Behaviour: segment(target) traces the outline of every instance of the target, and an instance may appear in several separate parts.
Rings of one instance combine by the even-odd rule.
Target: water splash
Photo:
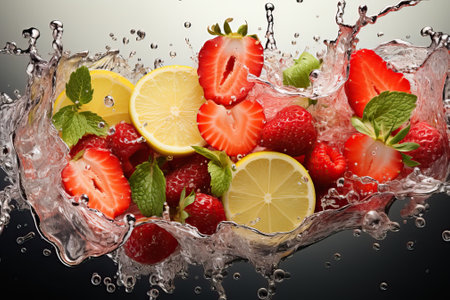
[[[449,192],[449,184],[444,181],[449,172],[448,157],[443,157],[426,170],[415,169],[409,176],[385,185],[377,194],[365,199],[354,198],[351,194],[342,195],[332,190],[321,200],[331,204],[339,199],[350,202],[344,207],[333,210],[325,210],[308,217],[298,228],[288,233],[263,234],[252,228],[224,221],[213,236],[202,235],[195,228],[164,219],[150,220],[169,231],[179,242],[180,248],[165,261],[154,265],[141,265],[128,258],[121,247],[135,224],[134,215],[127,214],[113,221],[107,219],[99,212],[87,207],[85,201],[68,196],[60,185],[60,172],[67,162],[68,149],[49,120],[54,99],[63,89],[72,71],[82,64],[92,69],[114,70],[135,82],[149,70],[140,64],[132,67],[115,50],[89,56],[88,51],[71,55],[63,52],[62,35],[63,31],[62,22],[54,21],[49,25],[52,31],[54,55],[46,62],[38,53],[36,44],[41,33],[35,28],[25,29],[23,35],[28,41],[28,49],[19,49],[14,42],[7,43],[0,53],[30,57],[27,73],[29,77],[26,93],[12,98],[2,92],[0,106],[0,139],[1,143],[0,162],[10,185],[0,192],[0,233],[8,222],[13,203],[20,209],[30,207],[41,234],[56,246],[57,253],[64,264],[75,265],[90,257],[106,254],[117,263],[120,283],[130,292],[139,276],[148,275],[150,285],[171,293],[175,289],[174,278],[187,273],[188,265],[194,263],[203,265],[205,274],[221,298],[226,297],[222,284],[223,272],[233,260],[246,259],[267,279],[268,285],[258,291],[258,298],[269,299],[274,293],[276,284],[282,280],[282,271],[277,267],[281,259],[336,232],[347,229],[355,229],[358,236],[363,231],[380,240],[390,231],[398,231],[400,225],[389,220],[386,211],[395,198],[413,198],[401,213],[405,216],[414,215],[418,204],[422,204],[432,193]],[[357,44],[357,34],[364,26],[374,23],[380,17],[404,7],[417,5],[420,1],[405,1],[385,9],[375,16],[367,16],[367,6],[359,7],[360,17],[355,25],[344,25],[345,0],[337,4],[336,22],[339,26],[338,38],[333,41],[325,41],[327,49],[320,72],[314,75],[312,87],[303,90],[286,88],[281,83],[281,70],[292,62],[292,58],[276,50],[273,28],[273,4],[266,4],[266,16],[268,21],[265,69],[262,78],[252,78],[259,82],[252,93],[267,93],[281,97],[286,103],[299,96],[317,99],[321,105],[310,109],[318,122],[320,139],[338,144],[347,137],[343,132],[352,133],[349,121],[351,113],[341,86],[347,78],[349,57]],[[441,133],[447,136],[446,118],[450,115],[450,107],[445,113],[442,109],[442,90],[445,99],[449,99],[447,65],[441,61],[449,61],[448,36],[425,27],[421,34],[429,35],[432,41],[430,47],[416,47],[398,40],[377,47],[375,51],[390,63],[393,68],[406,73],[418,97],[418,113],[412,117],[434,122]],[[92,275],[92,284],[100,284],[102,279]],[[331,105],[336,109],[326,110],[320,107]],[[162,60],[155,60],[155,68],[162,64]],[[426,78],[427,86],[422,84]],[[117,286],[111,285],[109,291]]]

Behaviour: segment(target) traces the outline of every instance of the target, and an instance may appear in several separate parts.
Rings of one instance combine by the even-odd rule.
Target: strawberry
[[[359,177],[368,176],[380,182],[384,182],[389,181],[397,177],[403,169],[403,159],[400,152],[378,140],[374,140],[372,137],[359,133],[355,133],[345,142],[344,149],[344,154],[347,164],[348,170]]]
[[[177,241],[168,231],[153,223],[144,223],[144,224],[136,226],[133,230],[130,236],[123,246],[126,255],[137,262],[144,264],[154,264],[159,262],[170,256],[176,249],[178,245]]]
[[[223,150],[230,156],[234,156],[240,154],[245,154],[252,150],[256,145],[260,135],[265,119],[262,106],[255,101],[245,100],[237,104],[229,109],[210,100],[209,100],[200,107],[197,117],[198,128],[201,135],[209,145],[219,150]]]
[[[181,221],[196,227],[200,233],[210,235],[216,232],[216,228],[221,221],[226,221],[226,217],[223,206],[220,200],[213,196],[201,193],[192,193],[187,197],[180,200],[180,211]]]
[[[362,49],[353,53],[350,60],[349,78],[345,84],[345,92],[347,96],[349,105],[351,106],[357,116],[362,117],[365,106],[372,98],[384,91],[397,91],[411,93],[409,81],[405,78],[402,73],[398,73],[389,68],[386,62],[372,50],[366,49]]]
[[[131,192],[129,184],[123,174],[119,159],[108,150],[97,148],[89,148],[78,153],[66,166],[62,171],[61,175],[63,184],[65,189],[70,195],[79,197],[84,194],[89,197],[88,206],[101,212],[106,216],[113,219],[117,216],[121,214],[129,207],[131,199]]]
[[[312,178],[315,185],[320,186],[328,186],[333,183],[339,178],[343,176],[346,168],[346,164],[344,156],[336,149],[324,143],[321,142],[316,144],[311,152],[307,156],[305,160],[305,166],[308,170],[310,175]]]
[[[134,127],[133,125],[124,122],[120,122],[115,126],[112,134],[107,137],[108,144],[111,150],[119,159],[121,161],[125,176],[129,178],[134,171],[136,166],[147,160],[152,153],[153,153],[148,144],[143,141],[141,136]]]
[[[76,154],[82,150],[89,148],[97,148],[108,149],[108,144],[105,138],[91,134],[90,134],[83,136],[77,143],[77,144],[72,147],[69,154],[73,158]]]
[[[255,35],[247,36],[247,25],[242,25],[236,33],[232,32],[228,23],[233,19],[227,19],[224,24],[225,35],[222,33],[218,24],[212,26],[212,28],[207,28],[210,34],[219,36],[205,42],[200,51],[198,57],[198,67],[197,71],[199,78],[199,83],[203,88],[205,98],[214,101],[219,104],[226,105],[230,105],[238,102],[244,99],[255,83],[247,80],[249,73],[259,77],[264,63],[263,50],[261,43]]]
[[[419,144],[421,148],[411,151],[405,153],[409,155],[416,161],[420,163],[420,167],[427,168],[429,167],[445,153],[445,142],[443,137],[438,130],[430,125],[426,122],[420,122],[412,125],[410,130],[402,142],[413,142]]]
[[[274,118],[265,124],[261,134],[260,145],[269,149],[285,153],[292,156],[299,156],[307,153],[313,147],[317,137],[317,133],[314,124],[314,120],[311,114],[307,110],[300,106],[296,105],[286,107],[278,112]]]
[[[200,154],[195,154],[189,158],[191,159],[185,159],[185,164],[180,164],[178,168],[170,172],[166,177],[166,201],[170,207],[175,208],[178,206],[181,194],[184,188],[189,193],[192,191],[196,191],[209,192],[211,178],[208,171],[208,160]]]

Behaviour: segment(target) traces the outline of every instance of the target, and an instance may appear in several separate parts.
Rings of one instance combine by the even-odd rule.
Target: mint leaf
[[[355,116],[351,118],[351,122],[355,129],[359,132],[369,136],[373,137],[373,132],[370,127],[363,123],[361,119]]]
[[[195,151],[210,160],[208,164],[208,171],[211,177],[211,188],[212,194],[217,197],[221,197],[228,189],[231,183],[232,176],[231,167],[232,163],[230,159],[224,151],[212,151],[204,147],[192,146]]]
[[[73,112],[69,113],[67,111],[65,120],[62,126],[62,138],[66,144],[70,147],[76,144],[81,137],[85,134],[87,125],[87,121],[85,117],[77,112]]]
[[[159,167],[156,159],[151,159],[151,161],[147,161],[137,166],[135,171],[129,179],[130,187],[131,187],[132,199],[137,205],[141,213],[146,217],[155,216],[161,216],[163,211],[165,199],[165,191],[166,181],[163,173]]]
[[[212,160],[208,164],[208,171],[211,177],[211,190],[212,194],[218,197],[222,196],[228,189],[231,183],[232,177],[231,168],[227,167],[223,167],[214,163]]]
[[[106,135],[108,131],[108,126],[105,120],[100,116],[92,112],[88,111],[80,112],[80,114],[84,116],[87,122],[86,124],[85,133],[93,134],[99,136]]]
[[[362,120],[363,123],[370,122],[373,127],[378,129],[379,133],[376,137],[382,136],[385,141],[392,131],[397,129],[410,118],[412,112],[416,106],[417,96],[402,92],[395,92],[385,91],[370,100],[367,104],[364,110]]]
[[[77,110],[77,109],[76,105],[69,105],[62,108],[56,113],[54,115],[52,119],[52,121],[54,125],[57,130],[61,130],[63,126],[63,125],[68,119],[74,117],[72,116]]]
[[[288,68],[283,71],[283,84],[293,86],[299,88],[307,88],[310,84],[309,76],[311,72],[316,69],[319,69],[321,64],[320,61],[311,54],[307,52],[303,52],[297,60],[295,60],[295,64]]]
[[[74,71],[70,76],[69,83],[66,83],[66,95],[71,101],[77,105],[80,105],[88,103],[92,100],[93,92],[91,85],[91,79],[88,68],[83,66]]]

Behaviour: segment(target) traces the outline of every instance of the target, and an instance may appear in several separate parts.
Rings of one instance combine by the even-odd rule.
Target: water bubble
[[[22,244],[31,239],[35,237],[35,233],[34,232],[30,232],[25,235],[26,236],[21,236],[16,239],[17,244],[21,245]]]
[[[94,272],[92,275],[91,279],[91,283],[94,285],[98,285],[100,284],[102,280],[101,281],[101,277],[98,273]]]
[[[363,227],[371,229],[378,228],[381,222],[381,217],[379,213],[377,211],[371,210],[366,213],[363,219]]]
[[[445,242],[449,242],[450,240],[450,230],[444,230],[442,233],[442,237]]]
[[[354,237],[360,237],[361,233],[361,230],[359,229],[354,229],[353,234]]]
[[[51,255],[52,251],[49,249],[45,248],[44,250],[43,248],[43,255],[47,257]]]
[[[425,26],[427,27],[423,27],[421,31],[421,35],[425,37],[426,36],[431,35],[432,31],[433,33],[433,28],[429,26]]]
[[[170,57],[173,58],[177,56],[175,55],[177,55],[175,51],[170,51],[169,54]]]
[[[258,299],[267,299],[269,294],[267,289],[265,288],[262,288],[258,289],[257,293]],[[266,6],[267,8],[267,5]]]
[[[238,272],[235,272],[233,275],[233,279],[235,280],[239,280],[241,276],[242,275]]]
[[[292,40],[291,43],[292,45],[296,45],[298,43],[294,40]]]
[[[299,33],[294,33],[294,38],[298,38],[299,37]]]
[[[384,291],[388,289],[388,284],[385,282],[381,282],[379,286],[380,290],[383,290]]]
[[[129,39],[127,37],[123,37],[122,41],[124,45],[125,45],[129,43]]]
[[[320,76],[320,71],[318,70],[315,70],[311,71],[311,72],[309,76],[310,81],[313,82]]]
[[[191,27],[191,23],[187,21],[184,23],[184,27],[186,28],[190,28]]]
[[[137,34],[136,41],[138,41],[142,40],[146,37],[146,33],[144,31],[140,30],[139,30],[135,33]]]
[[[115,102],[112,96],[108,95],[106,97],[105,95],[104,101],[104,105],[107,107],[113,107],[115,103]]]
[[[380,31],[380,32],[377,33],[377,37],[381,37],[384,36],[384,33]]]
[[[151,43],[150,46],[151,49],[157,49],[158,47],[158,45],[154,43]]]
[[[381,246],[379,243],[375,242],[376,243],[373,243],[372,247],[375,251],[379,251]]]
[[[314,41],[318,42],[320,40],[320,36],[318,35],[314,35],[313,38]]]
[[[98,128],[104,128],[106,126],[105,122],[101,121],[98,123]]]
[[[408,241],[406,244],[407,251],[408,250],[414,250],[415,246],[415,245],[414,241]]]
[[[148,292],[148,294],[150,297],[150,299],[154,299],[158,298],[159,294],[159,290],[154,288],[152,289]]]
[[[425,227],[426,223],[425,219],[421,217],[417,217],[415,221],[415,224],[417,228],[421,228]]]
[[[159,68],[163,66],[164,62],[161,58],[156,58],[154,61],[154,67],[155,69]]]
[[[130,34],[135,34],[136,32],[136,30],[135,29],[131,29],[130,32]]]
[[[266,10],[273,11],[275,7],[274,6],[272,3],[266,3],[265,8]]]
[[[27,248],[26,247],[22,247],[20,250],[21,253],[26,253],[27,252]]]
[[[194,293],[198,295],[201,294],[202,290],[203,289],[199,286],[195,286],[197,287],[194,287]]]
[[[278,269],[274,271],[273,275],[275,282],[281,282],[283,281],[285,277],[285,273],[284,270],[280,269]]]
[[[341,260],[342,257],[340,253],[335,253],[333,256],[335,261],[337,261]]]
[[[106,285],[112,283],[112,279],[110,277],[106,277],[103,279],[103,283]]]
[[[109,293],[114,293],[116,289],[116,288],[115,284],[111,283],[107,283],[109,284],[106,284],[106,291]]]

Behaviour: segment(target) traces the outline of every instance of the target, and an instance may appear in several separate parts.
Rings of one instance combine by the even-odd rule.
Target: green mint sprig
[[[220,197],[228,190],[231,183],[232,175],[231,167],[233,163],[224,151],[212,151],[204,147],[192,146],[193,149],[198,153],[202,155],[210,160],[208,164],[208,171],[211,177],[211,191],[214,196]]]
[[[195,202],[195,193],[193,190],[187,197],[186,194],[186,189],[184,188],[181,193],[180,195],[179,210],[179,216],[178,216],[180,223],[184,224],[186,219],[190,216],[185,210],[186,207]]]
[[[404,164],[410,167],[418,166],[419,163],[411,159],[412,157],[403,153],[417,149],[420,145],[412,142],[398,143],[406,137],[410,129],[410,125],[406,126],[393,136],[391,133],[399,128],[410,119],[412,112],[416,106],[417,96],[403,92],[395,92],[385,91],[370,100],[365,107],[362,118],[354,116],[351,121],[356,130],[375,139],[381,141],[385,144],[394,148],[402,154]]]
[[[131,196],[134,203],[136,203],[141,213],[146,217],[155,216],[161,216],[164,208],[164,203],[166,200],[166,181],[163,173],[160,168],[158,159],[154,159],[150,156],[149,160],[138,165],[135,171],[129,179],[131,190]]]
[[[76,144],[81,137],[86,134],[93,134],[99,136],[106,135],[108,128],[107,124],[101,116],[89,111],[79,111],[83,104],[87,104],[92,100],[94,91],[91,85],[91,79],[88,68],[83,66],[72,72],[68,83],[66,83],[66,95],[74,104],[63,107],[53,116],[52,120],[56,129],[62,131],[62,138],[66,144],[70,147]]]

